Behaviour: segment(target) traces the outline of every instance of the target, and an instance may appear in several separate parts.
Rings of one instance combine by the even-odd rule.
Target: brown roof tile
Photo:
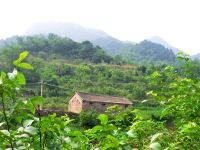
[[[83,100],[84,101],[89,101],[104,102],[108,103],[123,104],[130,104],[131,106],[132,102],[127,99],[123,97],[112,96],[104,95],[93,94],[80,92],[76,92]]]

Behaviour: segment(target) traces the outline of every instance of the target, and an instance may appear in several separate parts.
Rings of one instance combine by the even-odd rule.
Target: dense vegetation
[[[104,50],[98,46],[93,46],[90,41],[85,41],[81,43],[76,42],[68,38],[64,38],[53,34],[48,35],[24,36],[20,37],[16,36],[0,42],[0,46],[9,53],[8,49],[15,49],[15,53],[17,51],[26,49],[30,51],[30,53],[42,58],[45,59],[53,59],[57,58],[72,60],[77,62],[79,60],[83,61],[87,61],[95,63],[103,63],[121,64],[125,62],[127,63],[143,65],[154,64],[154,65],[167,64],[175,64],[175,54],[170,50],[159,44],[153,43],[149,41],[143,41],[137,44],[128,43],[124,43],[120,41],[117,42],[116,39],[109,38],[99,39],[97,43],[94,42],[92,43],[101,45],[105,48]],[[112,49],[111,51],[107,49]]]
[[[66,104],[69,99],[74,93],[75,91],[79,91],[103,94],[121,96],[127,97],[131,100],[142,100],[147,98],[145,93],[149,90],[149,86],[147,86],[146,76],[151,74],[155,68],[159,69],[165,66],[154,66],[154,65],[147,67],[143,66],[125,65],[125,61],[119,56],[113,57],[107,55],[103,50],[98,47],[94,47],[90,42],[86,42],[78,43],[66,38],[62,38],[52,34],[51,33],[48,37],[40,36],[16,37],[15,40],[19,42],[10,42],[1,49],[1,60],[0,69],[2,70],[11,71],[12,65],[4,65],[7,64],[11,64],[12,60],[16,58],[19,53],[26,49],[30,50],[30,54],[26,61],[33,65],[34,71],[30,70],[21,70],[27,77],[27,85],[23,87],[24,91],[26,92],[26,96],[39,95],[40,93],[40,83],[42,80],[44,84],[43,95],[46,99],[44,107],[49,108],[66,108]]]
[[[175,64],[175,59],[176,57],[172,50],[168,49],[167,49],[163,46],[159,44],[151,43],[153,42],[147,41],[145,40],[128,48],[123,51],[122,50],[122,55],[126,55],[124,56],[129,59],[132,62],[134,62],[134,64],[145,64],[143,65],[152,64]]]
[[[4,45],[3,47],[5,55],[9,56],[10,60],[17,56],[15,55],[20,52],[21,52],[25,49],[29,50],[33,56],[37,56],[42,58],[45,59],[53,59],[58,58],[74,60],[75,59],[83,60],[87,60],[91,62],[98,63],[104,62],[106,63],[110,63],[114,60],[111,57],[106,54],[104,50],[97,46],[93,46],[89,41],[85,41],[81,43],[78,43],[67,38],[62,38],[58,36],[53,34],[49,34],[48,36],[46,36],[41,35],[35,36],[13,37],[13,41],[12,39],[13,43],[10,38],[8,42],[6,41],[5,40]]]
[[[132,100],[141,100],[146,98],[146,94],[145,94],[148,90],[148,86],[146,86],[146,81],[145,76],[152,73],[151,70],[147,70],[144,66],[136,68],[135,66],[131,66],[127,65],[125,66],[109,65],[97,64],[99,65],[81,63],[83,64],[69,64],[63,60],[57,60],[45,61],[39,58],[33,60],[29,58],[33,65],[35,69],[32,71],[21,71],[27,75],[27,85],[23,87],[26,92],[27,96],[32,95],[40,95],[40,82],[42,79],[44,83],[43,87],[43,96],[46,97],[46,101],[45,106],[53,108],[57,107],[66,107],[65,104],[74,93],[75,91],[79,91],[95,93],[111,95],[122,96],[126,97]]]
[[[17,37],[16,41],[8,43],[1,49],[0,64],[1,75],[0,80],[0,104],[1,108],[0,119],[0,149],[84,149],[120,149],[151,149],[155,150],[164,149],[171,150],[178,149],[199,149],[199,144],[200,136],[199,132],[200,128],[199,90],[200,66],[198,61],[191,61],[188,55],[181,54],[177,57],[180,61],[171,66],[165,64],[159,65],[151,65],[139,66],[128,64],[119,56],[113,57],[109,56],[99,47],[94,46],[88,41],[80,43],[75,42],[67,38],[62,38],[51,34],[48,36],[39,36]],[[41,116],[40,105],[47,109],[51,108],[52,110],[59,109],[66,111],[66,104],[69,99],[74,93],[74,91],[79,91],[127,97],[134,102],[134,107],[124,110],[117,106],[110,107],[104,114],[99,114],[94,111],[83,112],[77,117],[63,116],[59,117],[54,114],[46,116]],[[176,61],[171,52],[163,50],[165,56],[170,55],[170,62]],[[148,47],[153,43],[145,42],[141,45],[136,45],[144,52],[143,47]],[[151,55],[155,49],[148,52],[157,63],[161,63],[158,58]],[[43,97],[40,97],[40,90],[41,80],[43,87]],[[27,52],[20,53],[28,48],[30,51],[29,57]],[[141,53],[148,60],[146,53]],[[163,57],[164,63],[169,61]],[[140,59],[139,54],[135,53],[138,57],[134,58]],[[162,45],[155,48],[162,49]],[[157,53],[158,57],[163,54]]]
[[[0,115],[0,145],[2,149],[78,149],[101,149],[106,150],[119,149],[125,149],[130,150],[134,148],[139,149],[149,149],[158,150],[162,149],[173,150],[191,149],[198,150],[200,145],[199,144],[200,136],[199,132],[200,128],[200,120],[199,83],[199,78],[190,74],[195,70],[188,68],[190,65],[190,61],[187,56],[184,55],[178,58],[185,62],[186,68],[182,68],[183,75],[180,75],[174,67],[168,66],[157,71],[148,77],[148,82],[151,86],[151,91],[147,94],[152,95],[161,106],[162,111],[159,117],[145,118],[141,113],[141,111],[134,108],[123,110],[116,106],[109,108],[104,114],[86,113],[80,115],[80,119],[71,119],[67,116],[57,117],[55,114],[47,116],[41,116],[40,111],[40,106],[44,103],[44,99],[38,96],[28,99],[23,97],[23,92],[22,88],[26,81],[25,76],[18,70],[25,69],[33,69],[31,65],[23,61],[29,53],[27,52],[23,52],[18,59],[13,62],[16,68],[10,73],[1,72],[0,83],[0,93],[2,109],[2,113]],[[9,101],[14,101],[12,107],[7,107],[6,102]]]

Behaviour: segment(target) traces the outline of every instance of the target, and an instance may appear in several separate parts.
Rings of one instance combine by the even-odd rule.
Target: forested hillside
[[[169,50],[170,52],[168,53],[174,52],[174,54],[177,54],[179,50],[170,45],[165,41],[162,39],[158,37],[154,37],[147,39],[149,41],[153,43],[147,47],[144,44],[146,43],[142,42],[138,43],[138,45],[140,45],[144,48],[139,47],[135,45],[137,43],[133,42],[128,42],[122,41],[104,32],[104,31],[86,28],[76,24],[71,23],[51,22],[44,22],[31,26],[25,33],[25,35],[36,35],[41,34],[48,35],[49,33],[53,33],[62,37],[66,37],[70,38],[75,41],[80,42],[87,40],[88,40],[95,45],[97,45],[103,48],[108,54],[113,55],[122,55],[126,58],[128,57],[131,61],[135,63],[157,63],[162,62],[164,56],[166,57],[165,58],[163,62],[166,63],[171,62],[173,56],[170,56],[173,54],[169,54],[165,55]],[[163,47],[161,48],[157,45],[162,45]],[[147,51],[152,51],[152,48],[154,52],[149,52]],[[157,57],[156,58],[155,62],[154,61],[154,57]],[[139,59],[134,59],[139,56]],[[132,55],[129,57],[127,56]],[[155,54],[158,53],[160,54]]]
[[[51,108],[62,108],[66,109],[66,104],[69,99],[74,93],[76,91],[80,91],[103,94],[110,95],[123,96],[131,100],[143,100],[147,98],[146,92],[149,90],[149,86],[146,86],[147,81],[146,76],[151,74],[156,69],[162,68],[165,66],[164,62],[168,63],[174,61],[175,57],[161,46],[146,41],[135,45],[136,49],[131,52],[129,58],[134,57],[133,62],[136,62],[133,64],[124,64],[131,61],[125,60],[118,55],[114,57],[107,54],[103,49],[98,46],[95,46],[88,41],[86,41],[79,43],[67,38],[60,37],[50,33],[48,36],[40,35],[34,36],[14,37],[4,41],[4,46],[1,47],[1,60],[0,69],[3,70],[11,71],[12,65],[4,65],[7,64],[11,64],[12,60],[16,59],[20,52],[27,50],[31,53],[30,54],[26,61],[33,65],[34,70],[32,72],[31,70],[23,72],[27,77],[27,84],[24,88],[28,96],[31,95],[38,95],[40,92],[40,82],[43,81],[44,83],[43,95],[46,99],[44,107]],[[148,64],[147,66],[133,65],[136,64],[142,64],[142,62]],[[163,65],[158,65],[161,61]],[[154,62],[157,64],[155,67]]]
[[[99,39],[100,45],[102,45],[106,48],[108,48],[111,50],[102,49],[101,47],[93,45],[90,41],[84,41],[80,43],[74,41],[68,38],[60,37],[53,34],[48,35],[22,36],[15,36],[1,41],[1,51],[5,49],[4,55],[9,55],[10,59],[15,58],[14,55],[19,54],[19,52],[25,49],[29,50],[32,55],[37,56],[44,59],[66,59],[74,62],[80,60],[88,61],[95,63],[106,63],[119,64],[126,63],[146,65],[152,64],[156,65],[165,64],[171,64],[175,63],[175,55],[170,49],[166,49],[164,46],[147,41],[143,41],[137,44],[127,43],[125,45],[120,40],[116,45],[116,38],[112,41],[110,38],[106,39]],[[12,54],[7,54],[10,52]]]
[[[62,38],[58,36],[53,34],[49,34],[48,36],[40,35],[35,36],[13,37],[13,40],[9,39],[5,41],[4,40],[4,45],[1,49],[2,52],[3,50],[3,55],[7,56],[11,60],[17,56],[21,51],[25,50],[29,50],[31,54],[35,57],[39,57],[45,59],[68,59],[72,61],[75,60],[83,60],[96,63],[100,63],[103,62],[107,63],[111,63],[113,62],[113,58],[107,55],[103,49],[98,46],[94,46],[93,44],[88,41],[85,41],[81,43],[75,42],[68,38]],[[11,41],[16,41],[14,42],[9,42]]]
[[[44,107],[49,108],[54,108],[63,109],[63,107],[66,112],[66,105],[68,101],[75,91],[79,91],[109,95],[122,96],[129,98],[131,100],[142,100],[147,98],[146,92],[148,91],[148,86],[146,86],[146,75],[151,74],[155,68],[154,66],[147,68],[143,66],[139,67],[131,65],[123,65],[105,64],[79,63],[74,64],[68,60],[62,59],[45,59],[37,57],[30,55],[26,61],[33,65],[34,70],[22,71],[27,77],[27,84],[24,88],[28,97],[31,95],[40,95],[40,84],[39,82],[43,81],[44,83],[43,95],[46,99]],[[11,71],[12,65],[5,65],[6,61],[0,65],[0,70],[6,70]]]
[[[125,55],[129,60],[135,64],[169,64],[173,64],[175,63],[175,59],[176,57],[174,53],[169,49],[167,49],[163,46],[162,45],[153,43],[149,41],[143,41],[138,44],[136,44],[130,48],[123,52],[122,51],[122,55]]]
[[[176,54],[180,51],[182,50],[179,50],[179,49],[172,46],[160,37],[156,36],[152,36],[154,37],[151,37],[145,40],[158,44],[159,44],[170,50],[171,50]]]
[[[145,94],[152,88],[147,83],[147,76],[154,72],[156,70],[161,70],[168,64],[172,64],[179,68],[180,75],[182,70],[180,69],[181,63],[175,63],[175,56],[172,51],[167,50],[161,45],[146,41],[140,43],[133,46],[122,55],[128,60],[118,55],[114,57],[107,54],[103,49],[98,46],[94,46],[90,41],[86,41],[79,43],[67,38],[60,37],[51,33],[47,36],[41,35],[33,36],[16,36],[5,40],[3,45],[0,50],[1,53],[0,68],[2,70],[10,71],[13,66],[11,62],[24,50],[28,50],[30,54],[26,61],[33,65],[34,69],[32,72],[31,70],[23,72],[27,77],[27,85],[23,88],[27,92],[27,96],[32,95],[38,95],[40,92],[40,82],[43,81],[44,83],[43,95],[46,99],[44,107],[51,108],[66,108],[66,104],[69,99],[74,93],[75,91],[79,91],[103,94],[110,95],[123,96],[133,101],[136,100],[142,100],[150,98]],[[199,62],[194,62],[192,67],[197,67]]]

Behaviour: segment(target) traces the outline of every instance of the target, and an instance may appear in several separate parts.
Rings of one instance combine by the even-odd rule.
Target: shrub
[[[82,111],[79,116],[79,122],[80,126],[84,127],[85,128],[91,128],[98,124],[99,122],[97,118],[98,117],[98,113],[94,110],[91,110],[87,111]]]

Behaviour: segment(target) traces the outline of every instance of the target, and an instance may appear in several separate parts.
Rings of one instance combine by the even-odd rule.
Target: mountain
[[[110,56],[101,48],[98,46],[93,45],[91,42],[87,41],[80,42],[76,42],[68,38],[59,36],[54,34],[51,34],[47,35],[43,35],[25,36],[21,36],[10,38],[9,38],[3,42],[7,43],[15,39],[14,43],[5,44],[4,46],[0,48],[0,54],[1,57],[6,58],[12,60],[21,52],[25,50],[28,50],[32,56],[42,58],[46,60],[51,59],[61,59],[73,61],[80,61],[84,62],[101,63],[103,62],[108,63],[115,63],[115,60]],[[6,56],[7,57],[2,57],[4,56],[2,55]],[[119,63],[119,61],[116,62]]]
[[[86,41],[86,40],[90,41],[101,38],[105,38],[109,36],[104,32],[104,31],[92,29],[85,28],[77,24],[71,23],[53,22],[42,22],[44,23],[39,23],[35,24],[30,27],[25,31],[25,35],[31,35],[44,34],[48,35],[49,33],[53,33],[62,37],[66,37],[70,38],[75,41],[78,42]]]
[[[4,40],[2,38],[0,41],[0,47],[6,46],[5,45]]]
[[[165,63],[169,64],[170,63],[174,63],[175,61],[175,55],[172,51],[172,50],[167,49],[163,46],[160,44],[158,44],[145,40],[135,45],[126,53],[126,57],[133,62],[137,64],[160,64]]]
[[[24,35],[28,36],[28,39],[35,39],[30,41],[29,40],[29,44],[35,46],[40,38],[41,37],[35,38],[31,36],[38,36],[40,35],[48,38],[50,33],[57,35],[61,38],[65,38],[70,39],[77,42],[90,41],[93,45],[98,47],[104,49],[107,54],[112,55],[120,55],[134,63],[139,64],[145,64],[152,63],[154,64],[174,62],[175,56],[173,52],[177,53],[178,49],[171,46],[165,41],[158,37],[153,37],[141,42],[136,44],[136,43],[121,41],[109,35],[103,31],[99,30],[91,29],[83,27],[79,25],[73,23],[51,22],[44,22],[42,23],[38,23],[34,25],[27,29]],[[62,49],[62,47],[59,46],[58,50],[67,53],[68,48],[64,49],[64,44]],[[4,45],[8,45],[10,39],[7,39],[2,42]],[[42,49],[47,49],[49,46],[44,47],[43,48],[41,44],[37,49],[41,48]],[[87,43],[85,43],[81,46],[86,47]],[[14,42],[16,38],[9,38],[13,40]],[[32,48],[27,47],[29,51]],[[83,53],[84,57],[88,54],[84,54]],[[59,41],[63,41],[60,38]],[[72,53],[76,53],[74,50]],[[96,54],[100,56],[100,51],[99,54]],[[44,41],[46,40],[40,39]],[[25,38],[27,41],[26,37]]]
[[[70,38],[75,41],[78,42],[86,41],[87,40],[93,43],[94,44],[99,46],[106,50],[109,54],[113,54],[114,55],[119,54],[125,49],[133,45],[133,43],[129,42],[124,42],[117,39],[105,33],[104,31],[86,28],[76,24],[72,23],[52,22],[45,22],[41,23],[38,23],[30,27],[26,30],[24,34],[27,35],[33,35],[44,34],[48,35],[49,33],[53,33],[62,37],[66,37]]]
[[[150,41],[151,41],[151,42],[163,45],[164,47],[171,50],[176,54],[180,51],[180,50],[172,46],[164,40],[161,38],[157,36],[154,36],[145,40]]]
[[[115,48],[119,50],[112,53],[119,54],[123,57],[119,56],[113,57],[108,55],[105,50],[100,47],[95,45],[88,41],[76,42],[66,37],[61,37],[52,33],[48,35],[41,35],[43,34],[31,36],[17,36],[9,38],[3,41],[4,47],[0,48],[0,51],[5,53],[7,55],[12,56],[9,58],[14,58],[15,53],[19,51],[25,50],[29,50],[31,54],[41,58],[50,59],[54,58],[59,59],[74,60],[74,61],[78,60],[89,61],[95,63],[99,63],[103,62],[110,63],[120,63],[124,61],[123,56],[127,60],[131,63],[138,64],[155,64],[174,63],[175,59],[175,54],[170,50],[159,44],[154,43],[146,40],[136,44],[134,44],[127,42],[125,48],[122,42],[118,40],[113,38],[113,46],[110,38],[101,43],[109,47],[115,49]],[[118,45],[116,45],[116,41],[118,41]],[[100,40],[101,42],[104,40]]]
[[[52,33],[58,35],[62,37],[67,37],[77,42],[88,41],[92,42],[95,45],[97,45],[101,47],[106,50],[106,52],[112,55],[120,55],[124,53],[126,53],[127,49],[131,49],[131,47],[134,47],[135,43],[131,42],[127,42],[121,41],[109,35],[103,31],[94,29],[86,28],[74,23],[54,22],[40,22],[42,23],[38,23],[31,26],[26,30],[24,34],[27,35],[33,35],[44,34],[49,35],[47,34]],[[146,39],[146,40],[154,43],[163,45],[166,49],[172,50],[175,54],[177,54],[179,50],[176,48],[167,43],[166,41],[161,38],[157,36],[153,36],[153,37]]]
[[[10,45],[16,43],[17,41],[18,36],[11,36],[13,37],[9,37],[5,39],[1,39],[0,42],[0,47],[7,46],[5,45]]]
[[[106,38],[101,38],[91,41],[93,44],[98,45],[100,46],[108,52],[108,53],[116,55],[119,55],[124,53],[126,49],[128,49],[135,45],[135,43],[121,41],[117,39],[110,36]]]
[[[192,59],[199,60],[200,60],[200,53],[197,54],[192,56],[191,55]]]

